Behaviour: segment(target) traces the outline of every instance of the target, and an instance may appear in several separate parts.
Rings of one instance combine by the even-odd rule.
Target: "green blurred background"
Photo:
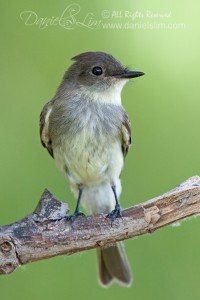
[[[121,201],[124,208],[164,193],[189,177],[195,175],[200,175],[200,140],[199,136],[200,120],[199,74],[200,62],[199,15],[200,5],[198,1],[126,1],[80,1],[72,2],[60,0],[56,1],[1,1],[1,44],[0,53],[1,67],[0,152],[0,189],[1,193],[0,214],[1,225],[10,223],[33,211],[45,187],[49,189],[58,199],[66,200],[73,211],[75,202],[68,186],[57,169],[54,162],[40,144],[38,129],[39,114],[44,104],[52,98],[65,70],[70,64],[70,57],[85,51],[102,51],[110,53],[126,65],[134,69],[145,72],[146,76],[134,80],[127,85],[123,92],[123,103],[128,113],[134,129],[133,146],[127,158],[122,178],[123,190]],[[96,258],[95,251],[89,251],[67,257],[63,256],[23,266],[10,275],[0,277],[0,297],[5,300],[14,299],[84,299],[88,298],[116,300],[123,299],[191,299],[200,299],[200,261],[199,257],[200,239],[199,234],[200,218],[193,218],[177,227],[166,227],[153,234],[126,241],[125,245],[134,274],[134,283],[129,290],[115,284],[109,289],[102,289],[98,284],[96,278]],[[27,16],[24,12],[20,20],[20,14],[25,11],[33,11],[40,17],[59,17],[70,4],[74,4],[65,13],[65,21],[72,21],[61,25],[66,27],[70,25],[71,29],[57,25],[40,28],[38,24],[28,25]],[[122,24],[125,28],[103,29],[108,24]],[[87,21],[92,19],[99,22],[99,26]],[[162,17],[150,16],[151,13],[164,15]],[[139,24],[134,28],[130,29],[131,24]]]

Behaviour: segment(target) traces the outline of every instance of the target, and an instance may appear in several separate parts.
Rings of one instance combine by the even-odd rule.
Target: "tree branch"
[[[144,234],[152,232],[162,227],[190,216],[195,215],[200,213],[200,177],[195,176],[190,178],[173,190],[163,195],[127,209],[123,210],[123,217],[117,219],[113,222],[103,214],[87,217],[79,217],[72,224],[65,218],[69,211],[67,204],[56,200],[49,191],[45,190],[34,212],[16,223],[0,227],[0,274],[8,274],[15,270],[18,266],[35,261],[44,259],[59,255],[69,255],[84,250],[101,247],[119,241]]]

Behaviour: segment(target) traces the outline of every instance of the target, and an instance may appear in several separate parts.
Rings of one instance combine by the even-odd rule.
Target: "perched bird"
[[[71,187],[78,199],[74,214],[69,217],[69,220],[73,222],[78,215],[83,214],[80,210],[80,202],[87,211],[92,214],[106,213],[113,220],[118,217],[122,216],[122,209],[119,202],[119,198],[121,191],[121,185],[119,177],[123,168],[125,156],[127,155],[131,141],[131,126],[126,112],[121,103],[121,93],[122,89],[129,79],[144,75],[144,72],[131,71],[126,68],[111,55],[101,52],[87,52],[73,57],[74,62],[65,73],[62,81],[53,99],[46,104],[43,109],[40,116],[40,130],[41,142],[55,160],[58,167],[64,176],[70,183]],[[100,283],[104,286],[108,286],[114,279],[123,284],[129,286],[132,281],[132,277],[128,261],[125,252],[121,243],[117,243],[104,248],[99,248],[97,251]]]

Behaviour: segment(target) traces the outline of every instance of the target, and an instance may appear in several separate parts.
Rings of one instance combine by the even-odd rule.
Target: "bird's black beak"
[[[119,78],[126,79],[126,78],[128,79],[138,77],[145,75],[145,73],[138,71],[133,71],[125,70],[123,73],[114,75],[114,77]]]

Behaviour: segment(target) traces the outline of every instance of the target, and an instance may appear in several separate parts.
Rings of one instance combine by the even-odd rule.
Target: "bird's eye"
[[[102,68],[98,66],[94,66],[96,67],[93,67],[92,72],[94,75],[98,76],[102,74],[103,72]]]

